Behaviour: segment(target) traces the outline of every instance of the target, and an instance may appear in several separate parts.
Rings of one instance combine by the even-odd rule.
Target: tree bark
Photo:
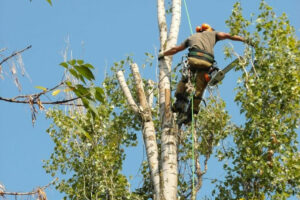
[[[117,76],[123,91],[131,108],[142,117],[143,125],[143,136],[152,180],[154,187],[154,200],[177,200],[178,175],[177,152],[177,126],[174,122],[173,118],[173,114],[171,110],[171,73],[172,57],[167,57],[159,62],[159,102],[161,125],[162,132],[161,141],[161,159],[159,164],[158,149],[154,125],[152,118],[151,110],[150,106],[152,102],[151,92],[148,93],[148,100],[146,97],[143,86],[143,83],[136,64],[132,64],[131,67],[132,73],[134,77],[139,100],[139,106],[135,103],[126,84],[123,72],[119,71]],[[157,11],[159,31],[160,41],[160,50],[163,51],[176,45],[179,31],[181,12],[181,0],[172,0],[172,17],[169,36],[168,34],[165,9],[164,0],[157,0]]]
[[[120,85],[126,98],[129,105],[134,112],[138,113],[139,110],[137,105],[134,100],[130,91],[125,80],[125,79],[124,75],[122,71],[118,71],[117,73],[117,77]]]
[[[173,126],[177,126],[173,122],[170,101],[171,103],[171,72],[172,58],[166,56],[164,60],[163,58],[159,63],[159,98],[160,112],[162,132],[161,145],[161,188],[163,199],[170,200],[177,199],[178,174],[177,155],[177,135]],[[168,36],[167,30],[165,13],[164,0],[158,0],[158,20],[160,35],[160,50],[166,50],[176,45],[177,41],[180,23],[181,11],[181,0],[172,0],[172,18],[170,31]]]
[[[132,73],[134,77],[135,82],[139,100],[139,107],[134,101],[126,83],[122,70],[117,72],[117,77],[123,91],[129,104],[134,111],[141,116],[143,129],[142,132],[148,161],[151,175],[151,179],[153,183],[154,189],[154,200],[160,200],[160,180],[159,173],[158,150],[154,124],[152,120],[151,109],[148,102],[144,91],[142,78],[141,79],[137,64],[133,63],[131,66]]]

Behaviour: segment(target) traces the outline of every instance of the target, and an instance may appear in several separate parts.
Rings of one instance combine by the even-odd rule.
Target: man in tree
[[[208,24],[203,24],[196,27],[196,33],[191,36],[184,41],[181,45],[174,47],[164,52],[159,53],[158,59],[162,59],[166,56],[174,55],[178,52],[183,50],[189,47],[188,60],[191,72],[192,72],[195,78],[195,83],[196,91],[194,96],[194,100],[193,111],[196,115],[199,111],[199,105],[201,101],[203,93],[208,83],[205,78],[205,74],[210,70],[214,62],[214,53],[213,49],[216,43],[221,40],[228,39],[236,41],[246,42],[243,37],[235,35],[233,36],[228,33],[221,32],[217,32]],[[176,101],[171,109],[175,112],[184,113],[184,108],[188,103],[188,96],[186,84],[188,80],[182,79],[177,86],[175,94]],[[183,123],[188,124],[191,120],[191,106],[190,104],[186,118]]]

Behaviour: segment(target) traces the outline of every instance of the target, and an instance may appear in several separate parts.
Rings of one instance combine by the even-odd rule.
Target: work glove
[[[158,56],[158,60],[160,60],[164,58],[164,53],[163,52],[159,52]]]

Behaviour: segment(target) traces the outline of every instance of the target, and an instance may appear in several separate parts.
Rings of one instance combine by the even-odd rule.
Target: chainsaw
[[[227,72],[228,72],[232,69],[238,64],[240,59],[242,59],[241,55],[240,57],[237,58],[225,67],[225,68],[221,70],[220,71],[217,67],[215,71],[214,68],[208,75],[210,80],[208,81],[208,85],[210,86],[214,86],[218,84],[219,82],[223,80]]]

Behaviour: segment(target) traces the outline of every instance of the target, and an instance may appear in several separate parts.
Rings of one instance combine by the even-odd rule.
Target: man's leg
[[[194,96],[193,105],[193,110],[196,115],[199,111],[199,105],[201,102],[203,93],[207,85],[207,83],[204,77],[204,74],[207,73],[212,64],[204,60],[199,59],[191,57],[190,59],[189,57],[189,62],[192,70],[194,70],[196,74],[195,81],[195,87],[196,91]]]
[[[201,103],[202,97],[202,96],[207,85],[207,83],[204,77],[205,73],[208,73],[204,71],[200,71],[196,73],[196,90],[194,98],[193,106],[193,110],[196,115],[199,111],[199,104]]]

